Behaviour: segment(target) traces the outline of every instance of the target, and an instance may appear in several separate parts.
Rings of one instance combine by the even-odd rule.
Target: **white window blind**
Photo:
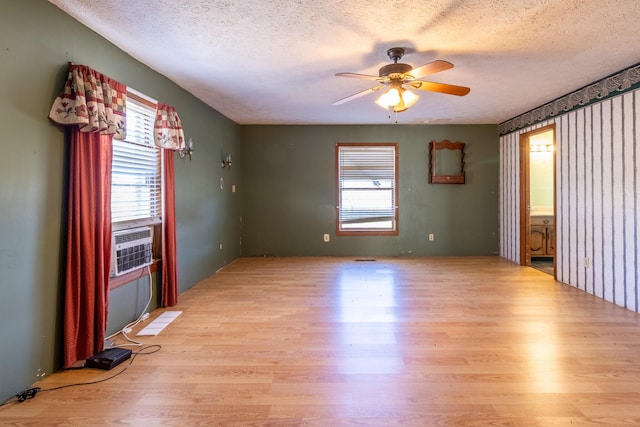
[[[338,192],[339,196],[338,205],[338,231],[397,231],[396,182],[397,178],[396,161],[397,144],[347,145],[338,144]]]
[[[125,140],[113,140],[112,183],[112,197],[111,206],[113,223],[127,221],[159,218],[161,214],[161,157],[160,149],[156,147],[153,141],[153,129],[156,109],[128,95],[126,112],[127,128]]]

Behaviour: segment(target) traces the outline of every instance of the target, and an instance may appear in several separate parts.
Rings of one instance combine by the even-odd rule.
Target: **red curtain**
[[[175,200],[174,169],[174,151],[169,150],[165,150],[164,155],[164,181],[165,187],[163,216],[162,269],[162,306],[165,307],[177,304],[178,295],[176,229]]]
[[[109,269],[111,245],[111,191],[112,135],[82,132],[75,126],[72,130],[70,172],[67,262],[66,267],[64,329],[64,367],[72,367],[78,360],[84,360],[103,349],[107,318]]]
[[[112,137],[123,139],[125,130],[126,86],[86,66],[69,64],[68,78],[62,93],[55,99],[49,114],[50,119],[59,124],[72,126],[71,132],[67,251],[65,284],[64,341],[64,367],[73,367],[77,361],[86,359],[103,349],[107,322],[109,273],[111,252],[111,193]]]
[[[154,141],[157,146],[164,149],[164,193],[162,257],[162,293],[161,304],[165,307],[177,304],[178,294],[177,263],[176,228],[174,170],[174,150],[181,150],[185,148],[184,136],[181,121],[174,107],[158,102],[156,106],[156,119],[154,125]]]
[[[78,360],[84,360],[103,349],[106,330],[108,306],[108,289],[111,252],[111,189],[112,137],[123,138],[125,133],[126,86],[86,66],[70,64],[68,78],[63,91],[55,100],[48,117],[54,122],[72,126],[69,197],[68,240],[65,289],[64,338],[64,367],[72,367]],[[163,228],[162,291],[162,306],[169,306],[178,303],[174,171],[174,150],[184,148],[184,138],[180,121],[173,107],[159,103],[155,132],[156,142],[168,149],[164,157],[165,202]]]

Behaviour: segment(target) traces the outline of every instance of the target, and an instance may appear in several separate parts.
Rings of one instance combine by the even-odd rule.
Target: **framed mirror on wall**
[[[429,184],[465,184],[464,159],[464,153],[465,143],[461,142],[452,142],[447,139],[442,141],[431,141],[429,144]]]

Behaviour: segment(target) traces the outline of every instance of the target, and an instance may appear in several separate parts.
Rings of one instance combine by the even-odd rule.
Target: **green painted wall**
[[[240,202],[228,189],[220,190],[217,182],[223,175],[228,182],[236,181],[242,165],[234,165],[232,170],[220,170],[220,152],[238,152],[240,127],[165,78],[126,54],[49,3],[42,0],[2,0],[0,20],[0,125],[2,129],[0,167],[0,336],[0,401],[5,400],[60,367],[61,345],[61,303],[63,296],[64,254],[66,237],[65,210],[68,173],[68,139],[63,129],[49,122],[48,112],[66,77],[67,61],[85,64],[150,96],[176,107],[181,117],[187,138],[192,137],[197,147],[193,161],[176,159],[176,189],[179,285],[181,293],[240,255]],[[144,278],[110,292],[108,333],[117,330],[136,316],[148,297],[148,280]]]
[[[240,190],[242,194],[242,256],[393,256],[454,255],[495,255],[498,251],[498,128],[494,125],[427,125],[421,126],[382,125],[378,126],[242,126],[242,154],[238,161],[243,170]],[[336,142],[399,142],[399,198],[400,202],[399,237],[369,237],[335,236],[335,146]],[[466,183],[462,185],[428,184],[428,141],[445,139],[466,142]],[[331,242],[323,243],[323,233],[331,234]],[[436,235],[433,242],[428,241],[428,233]]]

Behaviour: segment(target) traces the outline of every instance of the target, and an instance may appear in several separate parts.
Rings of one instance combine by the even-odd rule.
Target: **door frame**
[[[557,248],[556,241],[557,237],[556,228],[557,219],[556,212],[556,125],[554,123],[519,135],[519,150],[520,186],[519,190],[520,200],[519,199],[520,207],[519,211],[520,217],[520,265],[527,266],[531,266],[530,231],[530,138],[541,133],[552,131],[553,135],[553,174],[553,213],[554,217],[553,226],[553,240],[554,248]],[[556,276],[556,263],[557,255],[554,251],[554,279]]]

